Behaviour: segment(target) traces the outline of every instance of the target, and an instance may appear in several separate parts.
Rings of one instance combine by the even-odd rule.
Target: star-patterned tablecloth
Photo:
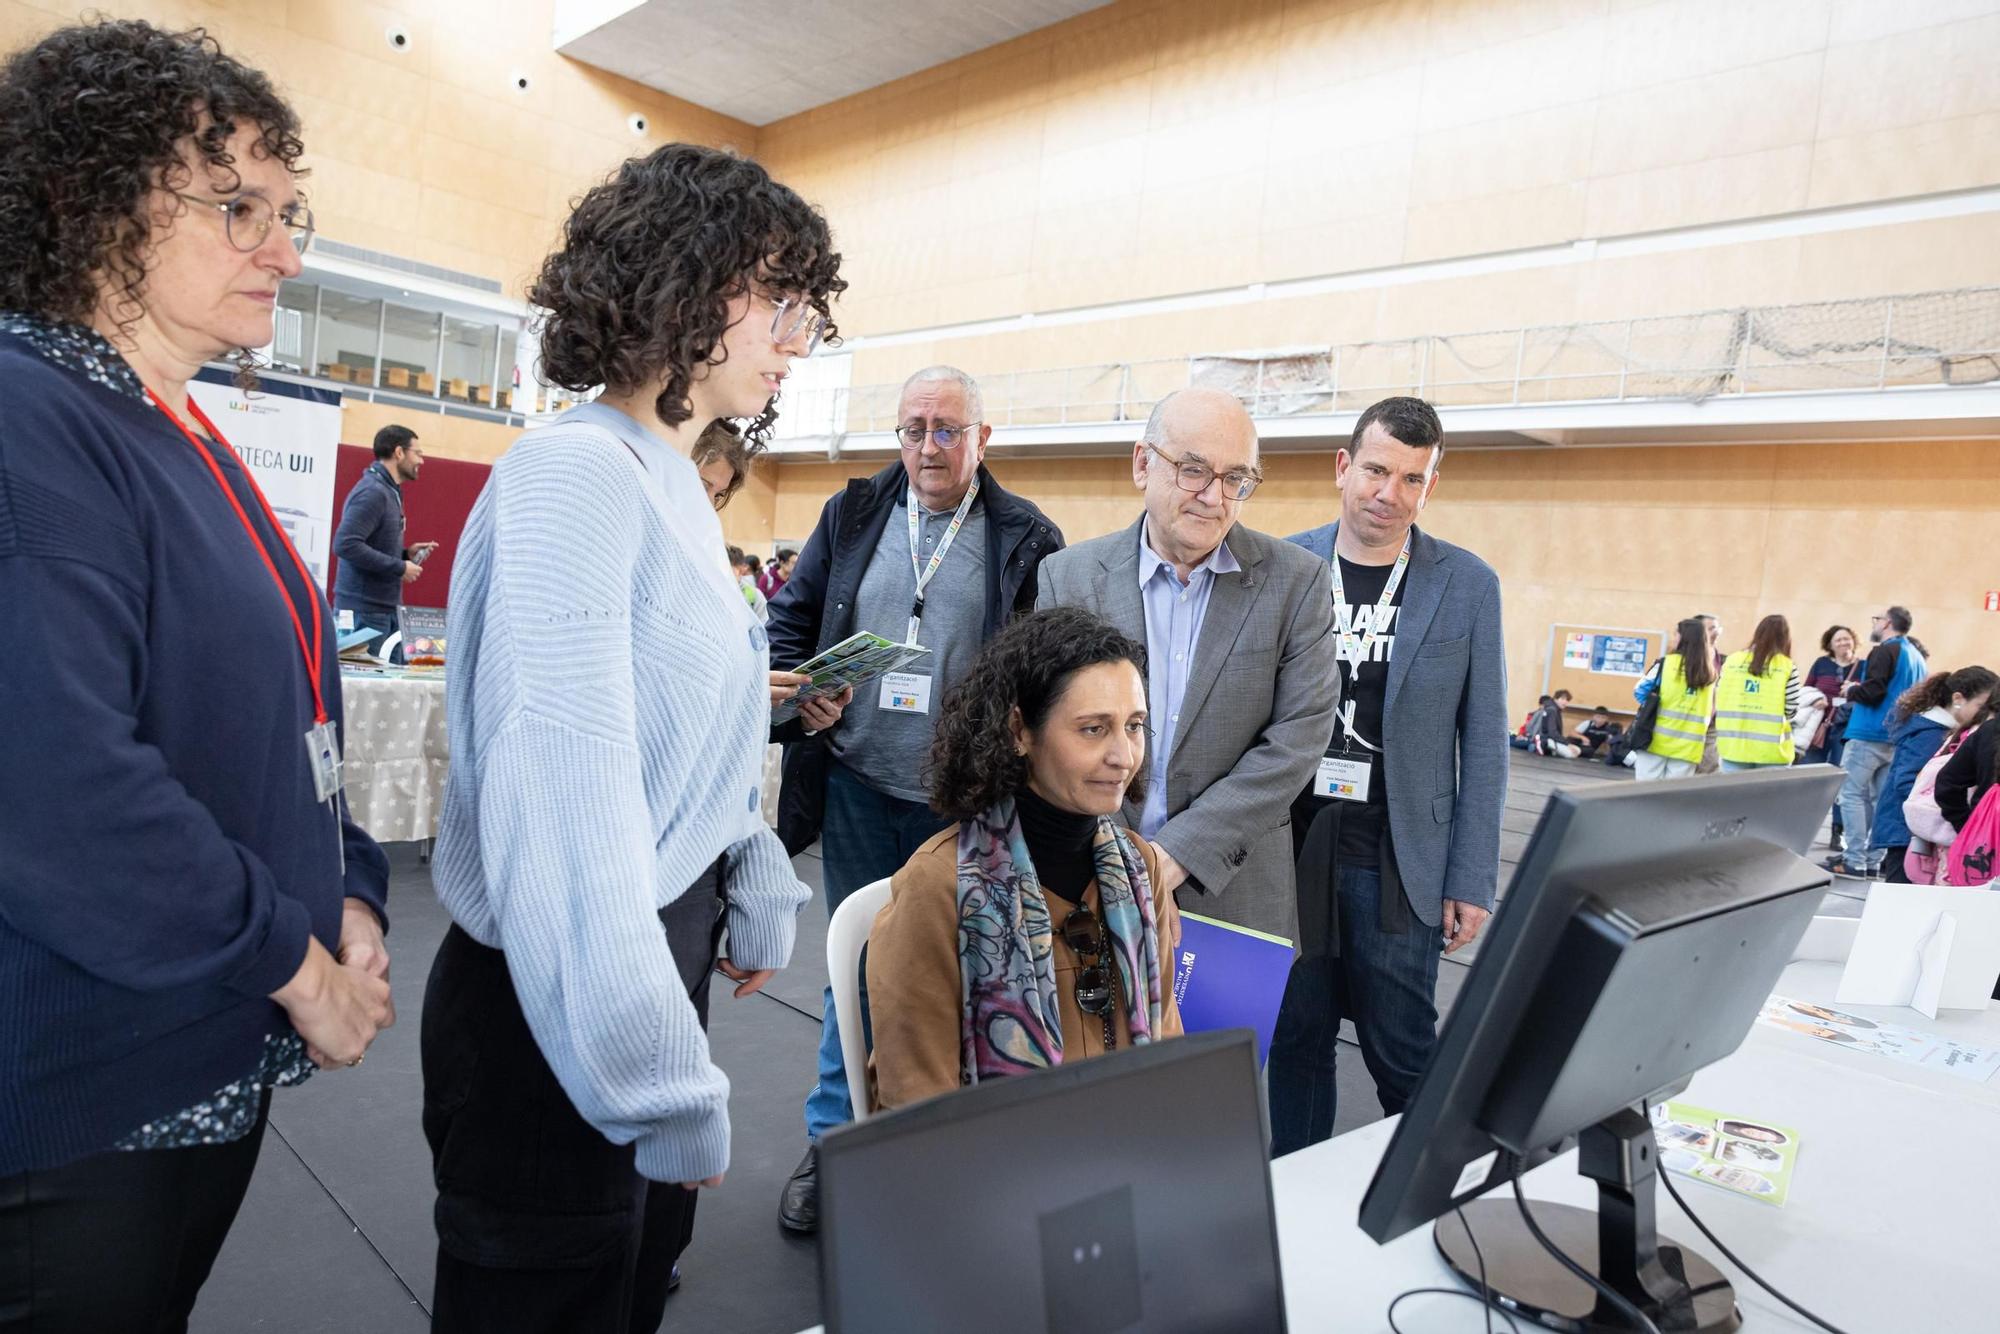
[[[400,677],[345,673],[342,680],[346,724],[343,739],[345,789],[354,820],[380,843],[434,839],[449,762],[443,675]]]
[[[380,843],[435,839],[449,763],[443,675],[410,677],[347,673],[342,678],[346,723],[344,739],[344,779],[353,818]],[[768,822],[775,825],[781,776],[782,747],[767,747],[762,782],[762,809]]]

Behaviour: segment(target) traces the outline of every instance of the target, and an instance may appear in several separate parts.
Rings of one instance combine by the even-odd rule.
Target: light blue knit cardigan
[[[442,905],[472,938],[503,951],[532,1034],[576,1108],[614,1143],[636,1142],[637,1169],[655,1181],[696,1181],[722,1172],[729,1162],[728,1079],[713,1063],[656,914],[727,850],[728,956],[742,968],[781,968],[790,958],[797,915],[809,895],[758,808],[769,715],[765,635],[728,574],[720,529],[692,464],[620,412],[594,404],[523,436],[498,462],[466,525],[453,570],[448,626],[447,711],[453,754],[433,872]]]

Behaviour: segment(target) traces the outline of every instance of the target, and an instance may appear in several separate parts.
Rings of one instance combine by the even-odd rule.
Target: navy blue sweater
[[[175,1112],[256,1070],[266,1035],[287,1031],[288,1017],[267,997],[298,971],[311,933],[333,949],[347,894],[384,906],[387,864],[369,836],[316,802],[303,737],[312,720],[312,695],[285,602],[205,465],[174,425],[140,398],[122,360],[95,377],[55,365],[13,334],[0,336],[0,872],[0,1177],[100,1152],[148,1119]],[[300,581],[232,458],[217,454],[303,612],[320,591]],[[340,720],[339,668],[330,642],[324,654],[323,688],[330,715]]]
[[[403,575],[407,553],[403,543],[405,522],[399,486],[391,478],[385,465],[378,460],[366,469],[348,495],[333,542],[334,554],[339,560],[335,591],[340,607],[394,612],[400,606]]]

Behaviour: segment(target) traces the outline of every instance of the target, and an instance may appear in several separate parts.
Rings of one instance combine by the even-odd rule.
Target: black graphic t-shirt
[[[1396,566],[1359,565],[1338,557],[1345,602],[1336,602],[1332,608],[1339,651],[1342,692],[1341,718],[1336,721],[1329,753],[1343,758],[1372,760],[1367,803],[1343,801],[1336,855],[1340,865],[1379,868],[1381,844],[1387,822],[1385,756],[1367,747],[1383,745],[1383,711],[1388,671],[1396,646],[1396,631],[1405,585],[1399,587],[1390,606],[1376,606]],[[1354,736],[1348,735],[1346,720],[1348,704],[1352,702]]]

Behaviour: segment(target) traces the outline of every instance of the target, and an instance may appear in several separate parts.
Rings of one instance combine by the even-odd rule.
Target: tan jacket
[[[926,843],[891,881],[892,898],[876,918],[869,940],[866,970],[874,1049],[870,1059],[871,1095],[877,1109],[895,1108],[962,1087],[962,983],[959,963],[956,848],[959,826],[952,825]],[[1066,1062],[1098,1056],[1104,1049],[1101,1018],[1085,1014],[1075,1002],[1075,979],[1080,962],[1061,936],[1061,924],[1075,904],[1052,891],[1047,896],[1055,932],[1053,958]],[[1151,846],[1138,839],[1151,884],[1158,932],[1162,997],[1161,1037],[1179,1036],[1183,1031],[1172,991],[1174,943],[1181,932],[1173,895],[1160,892],[1156,858]],[[1131,1045],[1122,1005],[1114,1017],[1121,1050]],[[1084,892],[1083,904],[1099,912],[1099,892],[1094,882]]]

